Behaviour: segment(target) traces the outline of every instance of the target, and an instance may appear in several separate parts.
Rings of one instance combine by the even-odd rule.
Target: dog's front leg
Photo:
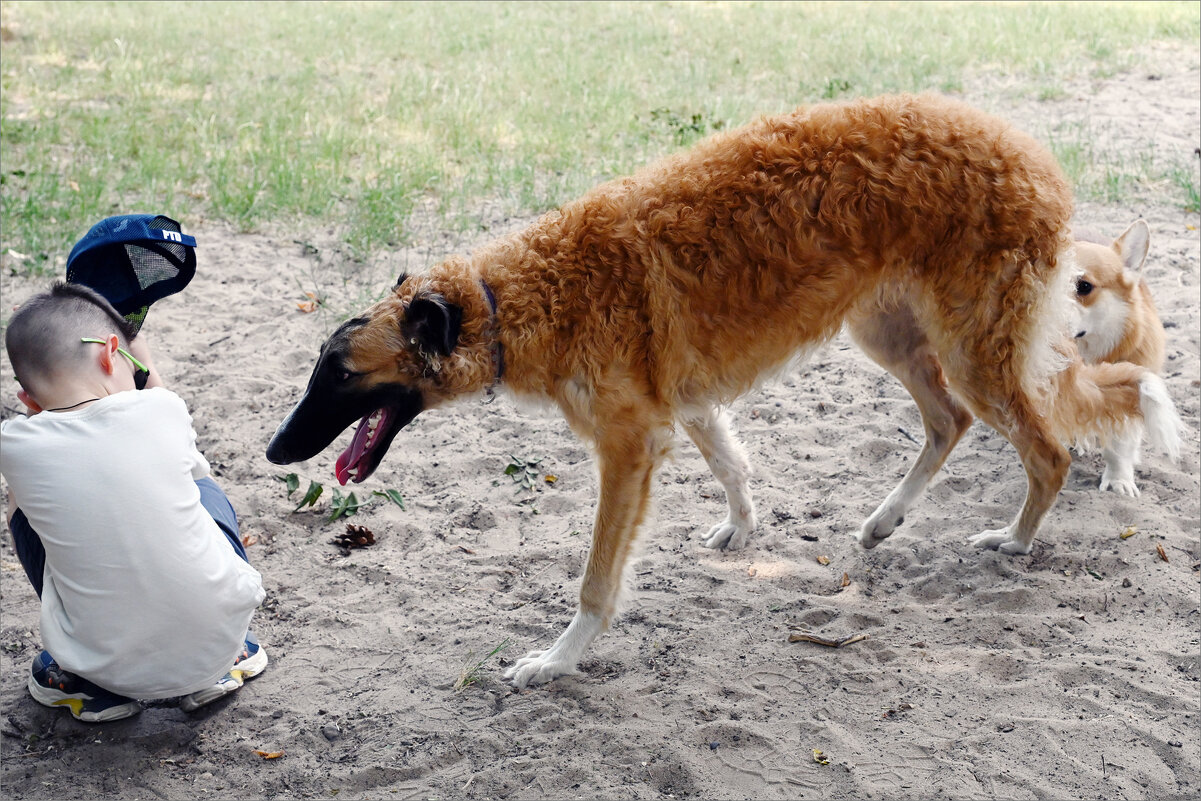
[[[559,676],[576,673],[577,663],[595,638],[606,629],[615,613],[624,570],[639,526],[643,520],[648,505],[651,477],[664,449],[662,435],[650,426],[632,425],[624,421],[599,430],[597,440],[597,460],[600,476],[600,493],[590,553],[581,588],[579,608],[568,628],[548,650],[530,652],[506,672],[505,677],[518,687],[547,682]]]
[[[1141,494],[1135,482],[1134,467],[1137,463],[1141,436],[1141,430],[1127,431],[1103,449],[1105,466],[1099,486],[1100,491],[1111,489],[1116,493],[1137,497]]]

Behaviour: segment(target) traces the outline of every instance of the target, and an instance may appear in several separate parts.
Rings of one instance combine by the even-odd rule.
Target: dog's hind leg
[[[908,306],[887,310],[877,307],[852,322],[848,327],[852,337],[865,353],[900,380],[914,399],[921,413],[925,432],[925,441],[918,457],[904,478],[862,525],[856,538],[868,550],[889,536],[902,522],[907,511],[918,498],[972,422],[973,416],[948,390],[940,362],[934,349]]]
[[[633,422],[623,416],[597,429],[595,440],[600,480],[600,492],[591,548],[580,592],[580,606],[569,626],[549,649],[529,653],[506,672],[505,677],[518,687],[547,682],[559,676],[576,673],[576,665],[594,639],[607,628],[616,611],[624,571],[638,528],[647,512],[652,474],[666,451],[669,430],[665,424],[658,426]]]
[[[1033,539],[1044,516],[1054,503],[1067,478],[1071,460],[1067,449],[1054,437],[1045,421],[1033,408],[1027,397],[1011,399],[1006,412],[981,410],[981,417],[1008,438],[1018,452],[1026,471],[1028,484],[1026,497],[1018,516],[1006,528],[984,531],[970,538],[976,547],[997,549],[1011,555],[1028,554],[1032,548]]]
[[[731,432],[728,415],[723,411],[711,408],[704,417],[682,421],[685,429],[704,457],[711,471],[725,489],[728,506],[728,515],[724,521],[712,527],[702,541],[706,548],[724,548],[734,550],[742,548],[757,523],[749,486],[750,466],[744,451]]]

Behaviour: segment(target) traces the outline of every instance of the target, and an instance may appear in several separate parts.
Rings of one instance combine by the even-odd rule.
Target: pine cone
[[[330,541],[343,550],[344,554],[352,549],[369,547],[376,542],[373,532],[365,526],[347,523],[346,532],[338,535]]]

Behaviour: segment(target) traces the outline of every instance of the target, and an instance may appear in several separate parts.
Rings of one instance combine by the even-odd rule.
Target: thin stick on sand
[[[811,642],[824,646],[834,648],[839,648],[849,644],[863,640],[869,639],[870,635],[866,633],[858,634],[838,639],[827,638],[807,633],[793,633],[788,636],[788,643],[803,642]]]

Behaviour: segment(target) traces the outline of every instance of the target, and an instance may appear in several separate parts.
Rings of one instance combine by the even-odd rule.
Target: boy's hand
[[[129,342],[129,350],[131,354],[145,365],[149,371],[149,377],[144,388],[159,387],[164,386],[160,375],[154,366],[151,358],[149,344],[144,333],[140,332],[136,337]]]

